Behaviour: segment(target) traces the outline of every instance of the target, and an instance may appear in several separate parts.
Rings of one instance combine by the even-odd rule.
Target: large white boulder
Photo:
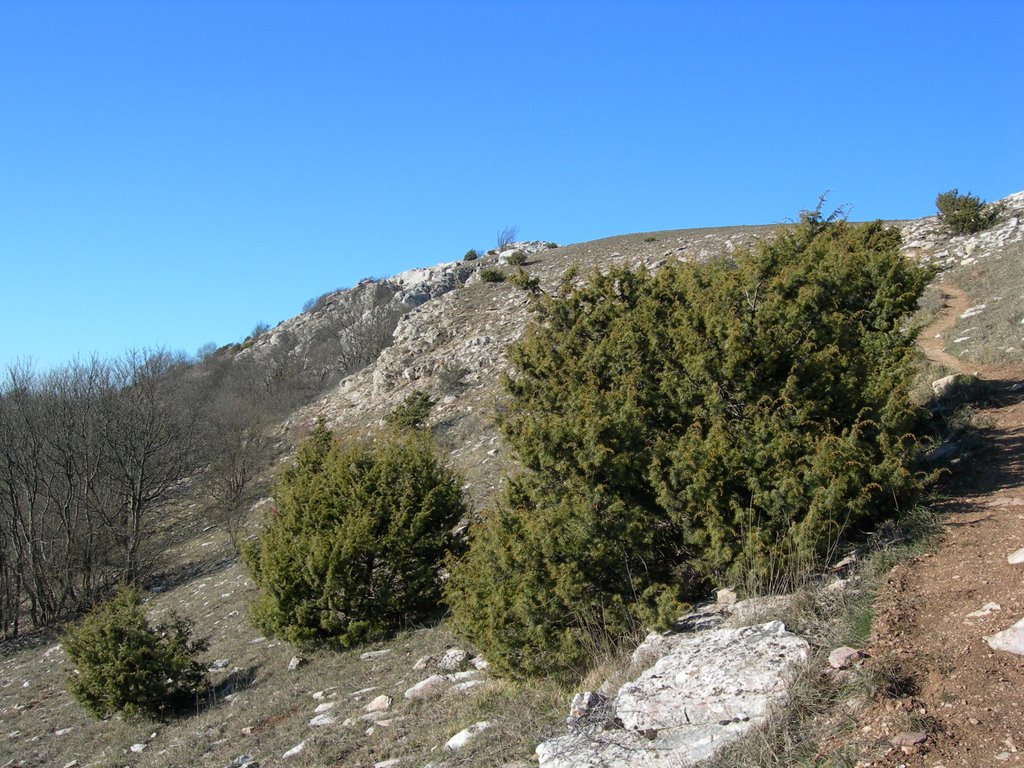
[[[707,758],[724,745],[764,720],[772,704],[785,698],[792,668],[808,659],[809,649],[807,641],[787,631],[781,622],[777,621],[734,629],[722,628],[672,637],[671,650],[635,680],[624,685],[612,703],[613,717],[543,743],[536,749],[542,768],[631,768],[635,766],[677,766]]]

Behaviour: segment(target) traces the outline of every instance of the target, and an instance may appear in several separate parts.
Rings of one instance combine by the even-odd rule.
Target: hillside
[[[204,516],[203,498],[184,498],[165,519],[161,570],[144,599],[154,618],[175,610],[195,621],[198,634],[210,640],[208,659],[217,694],[193,716],[163,724],[92,721],[63,690],[68,664],[56,634],[41,632],[4,645],[0,663],[0,767],[9,766],[388,766],[529,765],[536,744],[561,730],[571,694],[553,683],[524,686],[493,678],[474,653],[442,624],[405,633],[387,643],[344,653],[310,652],[290,671],[296,650],[251,628],[246,611],[256,592],[225,531]],[[580,277],[616,264],[655,270],[671,260],[698,260],[748,247],[776,230],[761,226],[642,233],[559,247],[523,242],[471,262],[448,262],[325,295],[305,312],[254,339],[246,348],[221,352],[233,360],[282,358],[306,367],[314,345],[357,326],[372,329],[373,343],[356,345],[372,360],[364,365],[330,358],[322,376],[331,386],[273,423],[274,466],[291,459],[297,443],[320,417],[338,431],[360,433],[373,428],[414,390],[427,390],[437,401],[428,423],[454,468],[462,475],[472,512],[481,513],[516,463],[500,440],[493,416],[502,404],[501,377],[508,369],[507,348],[521,337],[530,319],[531,294],[509,282],[485,282],[480,272],[496,267],[511,275],[510,251],[526,253],[524,268],[544,292],[554,292],[568,269],[577,265]],[[992,463],[991,472],[945,490],[972,510],[935,553],[894,574],[893,605],[878,628],[871,653],[912,657],[907,673],[926,675],[930,656],[917,657],[917,640],[969,604],[1000,601],[1000,619],[1020,618],[1011,571],[983,589],[965,586],[963,600],[940,616],[916,597],[899,597],[909,590],[931,591],[932,606],[942,604],[954,575],[962,584],[977,574],[970,564],[984,555],[993,571],[1009,551],[1024,545],[1015,510],[1019,488],[1014,476],[1020,464],[1019,351],[1024,343],[1024,192],[1006,198],[1007,214],[993,229],[971,236],[948,237],[934,217],[893,223],[904,233],[904,253],[940,268],[928,300],[945,325],[933,327],[922,341],[934,363],[1004,383],[994,396],[993,426],[981,437],[998,447],[981,459]],[[993,672],[1008,712],[1022,689],[1012,656]],[[977,631],[968,639],[937,639],[927,654],[962,642],[972,649],[964,673],[986,679]],[[468,725],[488,720],[488,735],[457,751],[444,750],[445,742]],[[941,742],[946,765],[983,764],[961,761],[958,733]],[[626,672],[620,660],[587,682],[595,687]],[[969,695],[982,697],[965,716],[985,722],[984,686],[978,684]],[[950,692],[937,682],[925,706],[928,718]],[[408,694],[432,674],[440,676],[432,695]],[[244,530],[255,531],[265,498],[251,508]],[[980,509],[990,510],[985,534],[974,538]],[[956,312],[942,309],[943,284],[955,302]],[[266,467],[257,486],[265,492],[274,468]],[[986,633],[1013,622],[984,619]],[[898,748],[878,760],[909,759]],[[1012,718],[998,721],[1008,732],[1020,724]],[[944,675],[956,674],[956,661],[950,660]],[[358,368],[334,384],[347,365]],[[934,573],[926,569],[939,562],[950,563]],[[866,713],[863,725],[880,722]]]

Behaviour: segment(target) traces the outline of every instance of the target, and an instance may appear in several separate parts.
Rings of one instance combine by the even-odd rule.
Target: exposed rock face
[[[542,768],[625,768],[629,766],[677,766],[705,758],[764,719],[771,704],[786,697],[789,671],[809,657],[809,643],[786,630],[781,622],[776,621],[737,629],[722,628],[669,637],[670,651],[637,679],[623,686],[610,704],[607,719],[601,723],[591,723],[540,745],[537,752]]]
[[[977,262],[1006,245],[1024,239],[1024,230],[1021,226],[1021,219],[1024,214],[1024,192],[1018,192],[1003,199],[1006,209],[999,222],[989,229],[975,234],[950,237],[936,215],[898,223],[904,238],[903,252],[912,257],[937,264],[943,270],[958,266],[964,266]]]

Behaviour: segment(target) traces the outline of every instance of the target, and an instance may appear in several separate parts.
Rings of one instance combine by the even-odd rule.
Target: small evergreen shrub
[[[504,282],[506,278],[505,273],[500,269],[492,267],[488,267],[480,270],[480,277],[483,282],[492,283],[497,283]]]
[[[977,233],[991,227],[1003,213],[1004,205],[986,203],[977,196],[970,194],[961,194],[954,188],[936,196],[936,206],[939,218],[952,234],[956,235]]]
[[[513,266],[522,266],[526,264],[527,260],[527,256],[525,252],[517,249],[508,255],[508,263]]]
[[[68,630],[63,639],[65,651],[75,668],[67,683],[68,689],[74,698],[95,716],[105,718],[119,712],[130,718],[161,717],[194,705],[196,697],[206,690],[208,684],[205,667],[194,658],[206,648],[206,642],[191,639],[191,624],[173,614],[170,622],[153,627],[147,622],[138,593],[125,589],[86,615],[79,624]]]
[[[480,257],[479,256],[478,252],[474,249],[469,249],[463,257],[463,261],[473,261]]]
[[[537,277],[531,277],[521,266],[507,278],[510,283],[516,287],[536,295],[541,292],[540,285],[540,279]]]
[[[506,380],[508,403],[498,422],[503,436],[525,469],[506,485],[501,503],[472,528],[468,553],[455,565],[445,590],[456,626],[503,672],[518,676],[573,675],[586,665],[592,648],[669,620],[685,601],[701,598],[715,585],[755,582],[785,588],[825,561],[841,540],[855,538],[918,498],[924,480],[912,470],[920,451],[913,433],[919,416],[909,397],[915,351],[914,334],[903,329],[931,273],[899,255],[900,234],[878,223],[856,226],[811,212],[754,251],[701,264],[672,264],[651,275],[642,270],[613,269],[537,302],[538,318],[523,340],[509,351],[514,373]]]
[[[441,595],[439,572],[443,560],[456,545],[451,529],[465,512],[458,479],[438,462],[427,435],[413,430],[382,435],[371,442],[339,442],[321,422],[299,449],[296,463],[282,473],[273,490],[274,509],[255,545],[248,546],[243,554],[261,592],[253,611],[255,621],[264,630],[299,644],[321,642],[342,648],[383,637],[410,625],[436,617]]]
[[[423,428],[430,413],[436,403],[426,390],[417,390],[411,394],[392,412],[385,417],[385,421],[392,426],[402,429],[409,429],[418,430]]]

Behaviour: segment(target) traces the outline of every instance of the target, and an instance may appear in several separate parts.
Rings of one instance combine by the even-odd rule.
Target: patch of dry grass
[[[948,272],[948,278],[965,291],[970,298],[973,310],[968,317],[960,317],[947,336],[946,351],[965,360],[994,365],[1009,365],[1020,366],[1024,356],[1024,243],[1016,242],[994,249],[974,263],[957,267]]]
[[[442,625],[409,630],[384,643],[343,652],[324,650],[298,651],[288,644],[264,636],[250,625],[246,608],[256,594],[244,566],[236,562],[164,591],[145,595],[147,612],[153,621],[173,610],[195,622],[196,636],[210,639],[204,663],[226,660],[225,668],[209,673],[214,687],[192,715],[163,722],[94,721],[63,689],[70,665],[54,636],[0,657],[0,752],[9,766],[62,766],[76,759],[80,765],[168,768],[229,765],[244,754],[264,764],[307,768],[326,766],[368,766],[393,758],[404,758],[403,765],[419,766],[442,761],[449,766],[493,766],[519,759],[529,759],[537,743],[553,732],[561,722],[572,692],[545,681],[527,686],[475,674],[487,682],[464,693],[446,693],[427,701],[406,701],[404,691],[438,670],[433,661],[420,671],[413,668],[423,656],[438,660],[449,647],[464,646]],[[454,755],[444,751],[444,743],[463,728],[485,719],[492,724],[485,734]],[[204,553],[230,555],[225,534],[211,530],[195,543]],[[383,693],[394,700],[382,723],[364,720],[366,703]],[[316,728],[308,725],[322,703],[336,722]],[[288,671],[289,660],[297,653],[307,661],[297,669]],[[305,748],[295,757],[283,759],[284,752],[305,741]],[[387,649],[387,654],[364,658],[363,653]],[[143,752],[130,752],[132,744],[145,744]]]

